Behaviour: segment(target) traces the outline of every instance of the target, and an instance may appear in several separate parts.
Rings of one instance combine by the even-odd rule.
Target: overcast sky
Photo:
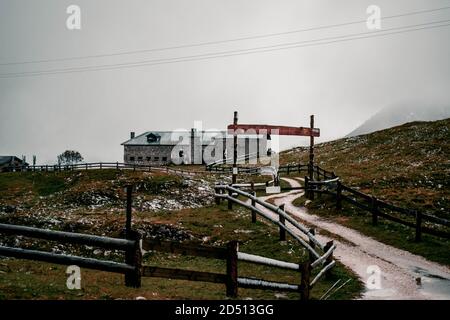
[[[130,131],[167,130],[192,127],[195,120],[202,120],[204,129],[223,129],[232,121],[234,109],[239,111],[239,122],[309,126],[309,114],[315,114],[317,127],[321,129],[321,141],[343,137],[383,107],[406,101],[424,101],[450,104],[450,26],[362,39],[210,59],[82,72],[67,72],[37,76],[4,76],[24,72],[122,64],[269,46],[369,32],[365,23],[275,36],[158,51],[143,51],[153,49],[287,32],[294,30],[365,20],[367,6],[374,4],[381,8],[381,17],[450,6],[450,1],[430,0],[304,0],[131,0],[127,1],[49,0],[0,0],[0,155],[26,155],[28,161],[34,153],[39,163],[55,163],[57,155],[66,149],[79,150],[87,161],[122,161],[123,155],[122,142],[128,139]],[[382,30],[450,19],[450,9],[382,20]],[[76,3],[81,9],[81,30],[68,30],[66,26],[66,7]],[[283,148],[309,141],[304,137],[279,139]],[[95,55],[100,57],[69,60],[65,58]],[[59,61],[11,64],[10,63],[63,59]],[[111,55],[111,54],[142,51],[134,54]]]

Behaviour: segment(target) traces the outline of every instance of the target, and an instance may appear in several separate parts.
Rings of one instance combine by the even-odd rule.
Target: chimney
[[[135,137],[135,132],[130,132],[130,139],[136,138]]]

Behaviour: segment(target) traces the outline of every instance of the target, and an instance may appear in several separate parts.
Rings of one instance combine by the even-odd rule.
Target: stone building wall
[[[195,152],[193,157],[191,155],[192,149],[190,145],[124,145],[124,163],[131,164],[154,165],[166,165],[171,163],[180,164],[190,164],[193,158],[197,164],[201,164],[204,153],[214,156],[218,160],[223,158],[223,153],[226,152],[226,158],[233,158],[233,138],[229,139],[226,139],[225,144],[223,139],[216,139],[213,145],[207,146],[202,146],[202,152]],[[256,149],[256,138],[238,138],[238,157],[250,153],[250,145],[253,143]],[[261,157],[266,156],[267,148],[267,141],[260,139],[260,153]]]

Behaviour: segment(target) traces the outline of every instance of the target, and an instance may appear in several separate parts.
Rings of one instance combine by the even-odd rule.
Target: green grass
[[[393,203],[398,206],[430,213],[450,220],[450,167],[449,163],[450,147],[450,119],[431,122],[415,122],[365,135],[317,144],[315,148],[315,163],[329,171],[333,171],[342,179],[343,183],[352,187],[358,187],[362,191],[373,195],[382,200]],[[285,164],[300,161],[307,164],[308,159],[308,148],[301,147],[280,153],[280,163]]]
[[[30,192],[38,196],[46,196],[62,190],[66,188],[67,184],[65,180],[68,174],[60,173],[56,174],[40,173],[32,173],[19,172],[15,173],[4,173],[0,174],[0,200],[6,196],[20,196]]]
[[[149,278],[143,279],[142,289],[124,288],[122,276],[114,274],[82,269],[82,291],[71,291],[65,288],[65,267],[38,262],[10,259],[12,260],[0,260],[0,285],[1,299],[131,299],[141,295],[149,299],[226,299],[224,285],[198,282]],[[149,224],[171,224],[180,226],[192,234],[196,242],[212,245],[223,246],[230,240],[238,240],[240,244],[240,251],[298,263],[307,259],[307,253],[293,239],[283,242],[278,241],[278,229],[263,222],[251,223],[250,213],[241,209],[228,211],[225,203],[219,206],[213,206],[196,209],[187,209],[178,211],[153,213],[137,212],[134,218],[134,227],[139,228]],[[144,264],[150,265],[221,273],[225,273],[225,262],[220,260],[161,253],[152,253],[144,255]],[[345,281],[350,278],[349,284],[329,299],[350,299],[360,296],[363,286],[354,274],[338,263],[330,278],[323,278],[313,289],[311,293],[313,299],[317,299],[337,280]],[[290,283],[299,283],[300,276],[298,272],[240,262],[238,267],[240,276],[253,277]],[[240,288],[238,299],[248,298],[257,299],[277,299],[274,291],[246,289]],[[299,299],[299,293],[286,293],[284,299]],[[95,233],[95,229],[87,233]]]

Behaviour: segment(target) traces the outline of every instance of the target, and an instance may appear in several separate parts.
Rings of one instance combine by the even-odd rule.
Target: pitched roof
[[[10,164],[14,161],[17,161],[21,163],[23,162],[23,160],[15,156],[0,156],[0,165]],[[23,163],[26,165],[27,165],[27,163]]]
[[[190,144],[191,131],[184,130],[182,131],[148,131],[144,133],[126,141],[121,144],[123,145],[186,145]],[[226,131],[203,131],[199,132],[195,132],[200,136],[200,139],[203,145],[209,144],[215,138],[224,138],[226,135]],[[155,136],[159,138],[154,141],[150,140],[147,136]]]

